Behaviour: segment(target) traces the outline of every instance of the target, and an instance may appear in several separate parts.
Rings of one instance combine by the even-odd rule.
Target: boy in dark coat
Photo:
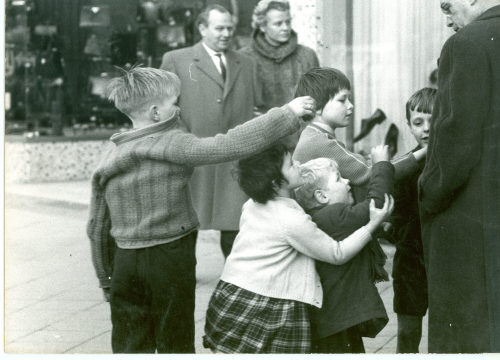
[[[346,264],[340,265],[333,265],[317,261],[316,266],[323,288],[323,305],[321,309],[314,309],[311,314],[311,322],[313,334],[313,351],[321,353],[365,353],[362,337],[375,337],[388,322],[386,310],[374,283],[383,278],[385,255],[379,246],[372,246],[368,244],[359,254]],[[309,212],[318,227],[332,237],[341,241],[369,220],[369,203],[374,200],[378,208],[384,203],[384,197],[393,192],[394,167],[389,161],[388,146],[378,146],[372,150],[373,166],[366,199],[355,205],[350,189],[349,181],[341,177],[335,161],[327,158],[313,159],[302,165],[303,176],[307,178],[307,183],[296,191],[296,199],[304,209]],[[379,248],[381,253],[374,253]]]
[[[395,197],[396,201],[395,210],[391,219],[392,227],[392,238],[396,246],[393,265],[394,310],[397,314],[398,324],[397,353],[418,353],[422,332],[422,319],[426,312],[428,304],[427,297],[427,283],[423,255],[418,207],[417,181],[425,163],[421,160],[419,165],[410,176],[398,182],[395,189]],[[423,88],[412,95],[406,104],[406,119],[411,132],[419,145],[413,151],[426,147],[428,142],[431,115],[438,90],[430,88]]]

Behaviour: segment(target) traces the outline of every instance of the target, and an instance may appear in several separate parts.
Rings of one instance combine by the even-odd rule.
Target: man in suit
[[[457,32],[447,40],[441,52],[438,74],[438,98],[433,110],[426,164],[419,181],[419,202],[425,265],[428,280],[429,314],[428,351],[435,353],[469,353],[500,352],[500,135],[500,0],[441,0],[441,9],[447,17],[448,25]]]
[[[192,47],[167,52],[163,57],[161,68],[176,73],[181,80],[181,95],[179,101],[182,119],[189,131],[200,137],[206,137],[226,132],[230,129],[252,118],[255,102],[255,67],[252,60],[230,49],[234,26],[231,15],[224,7],[214,4],[204,9],[197,19],[198,28],[203,39]],[[229,253],[238,230],[242,204],[248,199],[239,188],[232,171],[234,162],[219,165],[207,166],[195,169],[190,185],[194,206],[200,219],[200,228],[221,230],[221,247],[225,258]]]

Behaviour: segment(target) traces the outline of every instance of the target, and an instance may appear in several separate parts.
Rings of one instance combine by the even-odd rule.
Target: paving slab
[[[109,304],[105,302],[99,288],[90,257],[90,246],[85,234],[89,194],[89,182],[77,182],[38,184],[19,184],[7,186],[5,216],[5,290],[4,294],[5,328],[5,340],[4,349],[6,353],[53,354],[111,354],[111,328]],[[219,233],[215,231],[201,231],[197,244],[197,276],[195,322],[195,346],[198,354],[210,354],[201,346],[205,313],[212,292],[216,285],[225,262],[219,244]],[[389,323],[375,339],[364,338],[366,353],[394,354],[396,350],[396,339],[397,325],[396,316],[392,310],[392,281],[376,284],[389,314]],[[381,244],[388,257],[386,269],[391,272],[394,247],[389,244]],[[425,317],[421,352],[427,352],[427,317]]]

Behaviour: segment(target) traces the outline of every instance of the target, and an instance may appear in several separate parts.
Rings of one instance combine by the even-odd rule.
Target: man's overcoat
[[[206,50],[200,42],[191,47],[167,52],[163,57],[161,68],[173,72],[178,75],[181,81],[181,93],[179,101],[181,112],[181,117],[188,130],[198,136],[203,137],[213,136],[219,133],[225,133],[230,129],[252,118],[255,100],[255,67],[251,59],[230,50],[225,53],[227,65],[227,75],[225,83]],[[246,201],[246,197],[239,187],[234,172],[235,162],[196,168],[190,183],[194,206],[198,214],[202,229],[233,230],[238,230],[242,204]]]
[[[429,352],[471,352],[500,352],[500,126],[500,5],[491,8],[447,40],[442,50],[439,62],[439,97],[434,110],[426,165],[419,181],[419,200],[425,261],[429,290]]]

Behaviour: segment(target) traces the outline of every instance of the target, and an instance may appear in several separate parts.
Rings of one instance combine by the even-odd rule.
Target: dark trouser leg
[[[365,353],[364,345],[362,339],[356,326],[350,328],[322,339],[313,342],[313,351],[317,351],[319,353]]]
[[[149,274],[149,279],[153,294],[151,307],[154,320],[156,344],[158,353],[194,353],[194,320],[196,279],[195,272],[196,263],[195,252],[196,239],[197,233],[195,232],[182,239],[176,241],[172,243],[158,246],[156,250],[150,254],[149,260],[152,265],[152,270]]]
[[[398,326],[397,349],[397,353],[418,353],[422,334],[422,316],[416,316],[400,314],[397,314]]]
[[[113,353],[155,353],[154,329],[153,320],[150,315],[149,308],[149,304],[151,297],[151,293],[148,289],[145,283],[141,280],[136,267],[137,260],[142,250],[125,250],[117,248],[115,253],[110,302],[111,309],[112,331],[112,349]]]
[[[234,241],[238,233],[238,231],[234,231],[222,230],[221,233],[221,247],[223,254],[226,259],[229,254],[230,254]]]
[[[196,261],[195,256],[196,232],[171,243],[135,250],[117,250],[111,290],[111,308],[113,328],[112,335],[112,347],[114,353],[151,353],[156,351],[160,353],[194,353],[194,317],[195,287],[196,283],[195,272]]]

